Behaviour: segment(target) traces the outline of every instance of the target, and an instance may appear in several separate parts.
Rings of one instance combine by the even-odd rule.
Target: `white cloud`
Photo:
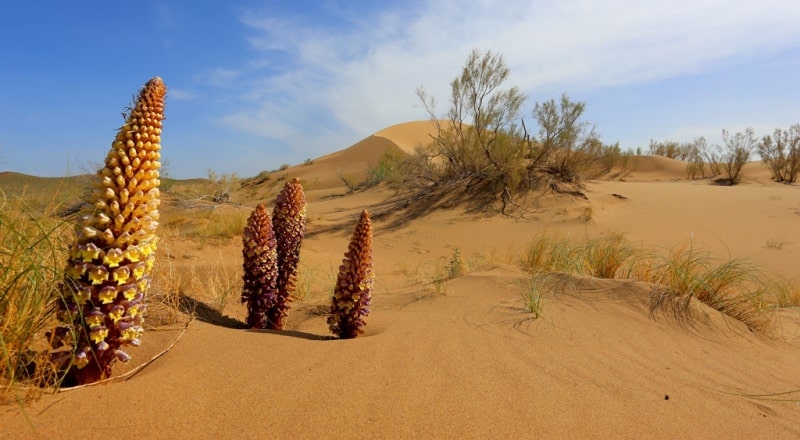
[[[503,54],[512,71],[509,85],[517,85],[529,94],[544,90],[592,90],[609,86],[662,79],[731,66],[762,53],[776,52],[800,47],[800,3],[793,0],[764,0],[756,3],[733,0],[665,1],[661,0],[487,1],[467,2],[454,0],[423,2],[366,16],[341,17],[327,27],[307,24],[296,18],[287,19],[247,14],[241,21],[252,32],[246,42],[262,56],[249,62],[248,72],[221,68],[205,77],[210,84],[235,79],[245,84],[244,96],[254,108],[231,113],[224,122],[243,130],[279,139],[290,145],[325,142],[326,149],[339,139],[353,141],[394,123],[427,117],[414,93],[421,84],[438,99],[440,113],[446,110],[450,81],[457,74],[471,48],[489,49]],[[315,121],[332,131],[313,136]]]
[[[195,94],[187,90],[175,88],[168,89],[169,99],[180,100],[192,100],[196,98]]]

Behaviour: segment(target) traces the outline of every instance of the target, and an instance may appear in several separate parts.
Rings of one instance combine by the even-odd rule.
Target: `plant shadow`
[[[200,321],[224,327],[238,329],[247,329],[246,323],[222,314],[217,310],[204,303],[186,295],[181,295],[179,301],[179,309],[183,312],[195,316]]]

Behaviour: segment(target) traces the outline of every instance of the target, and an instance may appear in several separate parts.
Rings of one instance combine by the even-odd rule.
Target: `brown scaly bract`
[[[126,362],[131,358],[121,347],[140,344],[145,306],[145,296],[150,284],[150,273],[155,260],[157,236],[159,197],[160,142],[166,90],[164,82],[158,76],[148,81],[141,91],[123,126],[119,130],[105,161],[105,166],[97,173],[95,187],[76,226],[77,240],[70,250],[64,278],[63,295],[59,317],[64,324],[50,337],[54,347],[69,346],[73,355],[59,360],[72,360],[69,373],[70,380],[79,384],[90,383],[109,377],[115,360]]]
[[[253,211],[248,219],[243,235],[243,287],[241,301],[247,304],[247,326],[253,329],[265,329],[270,328],[267,315],[268,311],[276,306],[278,298],[276,284],[278,274],[276,241],[270,217],[264,205],[260,203]]]
[[[364,318],[368,315],[371,302],[371,293],[374,281],[372,249],[372,226],[369,214],[365,209],[356,226],[347,251],[340,268],[332,300],[331,314],[328,319],[330,330],[341,339],[353,338],[362,333],[365,325]]]
[[[298,178],[294,178],[286,184],[276,199],[276,203],[273,213],[273,225],[277,247],[278,266],[277,291],[277,300],[275,305],[271,307],[267,314],[269,328],[279,330],[284,328],[284,320],[287,315],[290,301],[296,289],[296,277],[301,243],[304,236],[307,206],[303,189]]]

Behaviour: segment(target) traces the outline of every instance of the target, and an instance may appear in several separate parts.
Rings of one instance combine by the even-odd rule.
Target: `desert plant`
[[[38,210],[22,200],[9,201],[4,196],[0,202],[0,400],[18,384],[35,383],[43,386],[58,385],[62,376],[56,367],[50,362],[46,352],[33,349],[56,315],[59,294],[58,284],[63,274],[63,262],[71,241],[68,225],[58,219],[52,209]]]
[[[232,193],[236,188],[240,186],[240,179],[236,173],[218,175],[213,169],[207,169],[209,186],[206,191],[211,193],[204,196],[205,198],[209,198],[216,203],[223,203],[230,202]]]
[[[91,195],[76,226],[77,240],[70,250],[63,285],[60,318],[64,324],[54,331],[50,340],[54,348],[70,347],[71,355],[60,358],[68,365],[70,378],[79,384],[91,383],[109,377],[115,360],[126,362],[132,358],[121,348],[140,343],[146,294],[150,284],[150,275],[155,259],[157,236],[159,197],[160,140],[166,87],[161,79],[157,77],[147,82],[140,92],[134,107],[130,110],[125,123],[119,130],[105,161],[105,166],[97,172],[95,190]]]
[[[695,179],[699,174],[701,178],[705,178],[706,172],[706,161],[703,153],[707,148],[707,143],[704,137],[695,138],[691,143],[687,145],[687,156],[685,159],[687,162],[687,176],[691,179]]]
[[[267,312],[267,317],[269,328],[278,330],[283,329],[284,320],[287,315],[290,301],[296,290],[297,284],[297,268],[299,260],[301,243],[304,236],[307,212],[307,206],[304,191],[299,179],[295,178],[286,183],[284,187],[278,195],[272,217],[272,224],[277,245],[277,261],[278,273],[276,281],[277,297],[276,303]]]
[[[770,168],[774,180],[778,182],[789,183],[795,182],[800,171],[800,124],[795,124],[785,131],[779,128],[775,129],[773,136],[767,135],[762,138],[757,145],[757,150],[764,163]]]
[[[722,130],[722,135],[725,145],[725,150],[722,159],[722,166],[728,176],[727,182],[732,185],[740,182],[742,169],[749,160],[756,145],[756,139],[752,128],[748,128],[743,132],[738,132],[732,135],[726,130]]]
[[[598,161],[602,159],[604,148],[594,127],[582,118],[585,108],[585,103],[571,101],[567,94],[563,94],[557,103],[554,99],[535,104],[533,115],[539,126],[539,136],[530,145],[528,155],[531,159],[529,169],[547,174],[561,182],[579,183],[582,178],[593,177]]]
[[[531,240],[522,256],[521,263],[522,267],[530,272],[551,271],[559,271],[570,272],[577,271],[574,246],[567,240],[541,234]]]
[[[368,211],[364,210],[355,228],[347,251],[340,267],[332,298],[331,313],[327,321],[333,334],[342,339],[354,338],[363,332],[363,328],[366,324],[364,319],[369,313],[369,307],[371,303],[371,294],[374,281],[372,247],[372,225]]]
[[[447,277],[451,279],[460,276],[464,271],[464,264],[462,259],[461,254],[460,248],[456,247],[453,251],[451,255],[450,259],[446,267]]]
[[[610,235],[598,239],[588,240],[577,250],[583,264],[584,270],[588,272],[591,276],[603,278],[615,278],[619,272],[636,256],[634,249],[625,243],[621,235]]]
[[[243,284],[241,302],[247,304],[247,311],[246,324],[253,329],[265,329],[273,327],[268,321],[268,312],[278,305],[278,292],[277,288],[278,268],[277,244],[270,217],[264,205],[260,203],[253,211],[249,218],[243,233]]]
[[[527,313],[531,313],[534,320],[542,316],[543,308],[543,303],[542,298],[543,292],[543,282],[546,281],[546,277],[542,277],[539,273],[530,277],[524,285],[520,294],[523,304],[523,310]]]
[[[502,86],[511,72],[501,55],[487,51],[483,53],[473,50],[469,55],[460,75],[451,82],[451,107],[445,120],[435,116],[435,102],[422,88],[418,88],[417,94],[432,119],[435,129],[430,146],[419,149],[415,174],[421,186],[464,183],[471,186],[485,184],[491,194],[498,197],[505,187],[516,190],[524,170],[523,158],[525,141],[520,130],[514,123],[525,98],[516,86],[502,90]]]
[[[678,249],[669,253],[653,271],[650,279],[645,280],[662,286],[660,298],[676,298],[682,303],[687,304],[692,297],[717,310],[743,322],[751,329],[762,331],[769,325],[769,317],[764,313],[763,304],[765,282],[757,269],[750,263],[742,259],[735,258],[718,264],[705,253],[689,247]]]

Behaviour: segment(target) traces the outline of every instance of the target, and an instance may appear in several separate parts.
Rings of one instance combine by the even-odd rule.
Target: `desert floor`
[[[325,314],[332,285],[360,210],[379,211],[396,193],[383,186],[347,195],[339,174],[358,176],[388,149],[408,151],[428,132],[427,122],[394,125],[347,149],[283,171],[283,176],[304,178],[309,204],[307,234],[301,250],[301,298],[294,300],[287,331],[252,331],[242,328],[245,315],[235,284],[241,275],[241,238],[199,240],[166,225],[156,269],[182,280],[193,314],[172,315],[155,306],[141,347],[129,351],[135,359],[115,370],[120,375],[148,362],[135,373],[104,384],[43,395],[29,404],[0,405],[3,439],[54,438],[626,438],[800,438],[800,311],[796,306],[777,310],[770,335],[755,334],[737,321],[697,302],[688,320],[649,310],[650,284],[556,273],[549,276],[541,317],[535,319],[523,310],[522,293],[530,276],[517,265],[526,243],[542,233],[574,238],[621,234],[634,245],[649,249],[704,248],[718,258],[743,257],[779,275],[800,280],[800,187],[774,184],[761,163],[747,164],[744,183],[731,188],[685,177],[684,164],[664,158],[638,156],[623,175],[587,183],[585,200],[550,194],[522,215],[510,217],[451,206],[410,218],[402,209],[374,218],[375,291],[365,334],[353,340],[329,340]],[[431,282],[457,249],[463,258],[466,273],[441,284]],[[164,202],[162,226],[182,215],[177,203]],[[274,192],[253,188],[250,197],[272,205]],[[246,215],[256,203],[219,207]],[[234,289],[224,292],[226,278]]]

